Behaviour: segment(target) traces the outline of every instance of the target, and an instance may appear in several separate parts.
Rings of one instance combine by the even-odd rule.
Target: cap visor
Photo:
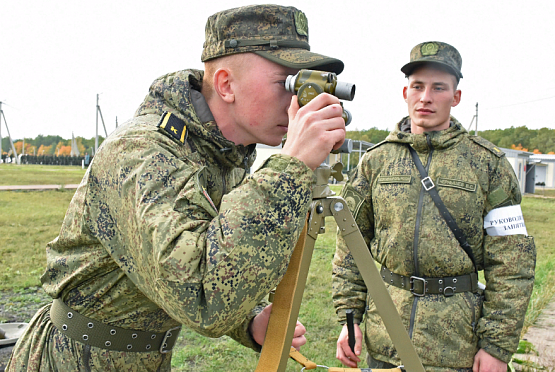
[[[291,68],[298,69],[317,69],[332,72],[339,74],[343,71],[344,65],[342,61],[337,59],[314,53],[304,49],[296,48],[281,48],[277,50],[254,51],[254,53],[280,65]]]
[[[433,59],[431,60],[420,60],[415,62],[411,62],[404,65],[400,70],[408,77],[416,68],[426,64],[435,64],[440,65],[448,69],[448,71],[458,79],[463,78],[462,73],[458,72],[450,65],[437,60]]]

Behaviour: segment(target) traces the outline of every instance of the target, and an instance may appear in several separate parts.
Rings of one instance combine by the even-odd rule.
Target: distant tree
[[[58,156],[67,156],[71,155],[71,146],[67,145],[63,145],[58,148],[56,154]]]
[[[21,154],[22,152],[21,153],[22,145],[23,145],[22,141],[16,141],[14,144],[15,149],[17,153],[17,154]]]
[[[368,130],[356,131],[347,131],[346,137],[353,140],[359,140],[369,142],[374,144],[382,141],[386,138],[389,133],[389,130],[381,130],[374,127]]]
[[[56,146],[59,142],[64,140],[61,136],[55,135],[57,136],[49,135],[45,136],[41,134],[40,134],[32,141],[33,145],[37,146],[38,149],[41,145],[48,146],[52,145]]]
[[[523,151],[527,152],[528,150],[528,149],[523,147],[522,144],[519,143],[519,145],[515,145],[513,144],[511,145],[511,149]]]
[[[86,148],[83,143],[83,138],[81,137],[76,137],[76,139],[75,139],[79,153],[79,155],[84,155],[86,152]]]
[[[489,130],[480,132],[479,135],[500,147],[509,148],[514,144],[519,144],[522,148],[531,149],[536,149],[543,153],[555,152],[555,129],[543,128],[536,130],[531,130],[523,126],[518,128],[513,127],[504,129]]]
[[[54,146],[50,145],[50,146],[41,145],[37,151],[37,155],[53,155],[54,151]]]

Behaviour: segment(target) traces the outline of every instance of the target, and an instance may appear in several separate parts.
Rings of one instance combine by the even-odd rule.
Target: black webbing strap
[[[445,206],[440,197],[434,183],[427,173],[415,150],[409,145],[407,145],[413,160],[420,174],[422,184],[425,190],[429,193],[437,208],[463,249],[470,258],[474,266],[475,273],[477,270],[476,261],[470,246],[467,241],[462,231],[458,226],[448,210]]]

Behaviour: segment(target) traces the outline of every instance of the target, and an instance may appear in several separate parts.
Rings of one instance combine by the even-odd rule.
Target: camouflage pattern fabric
[[[299,69],[315,69],[334,72],[339,75],[343,70],[344,64],[340,60],[310,51],[308,21],[306,15],[296,8],[269,4],[263,5],[251,5],[226,10],[216,13],[208,18],[205,29],[205,40],[201,57],[203,62],[220,57],[238,53],[252,52],[283,66]]]
[[[52,298],[59,298],[82,315],[119,327],[154,332],[163,332],[180,324],[208,337],[227,335],[256,350],[260,349],[247,331],[250,320],[261,311],[266,294],[276,286],[285,273],[292,250],[302,229],[309,206],[314,173],[299,160],[283,155],[274,155],[238,185],[254,158],[254,146],[237,146],[223,137],[214,121],[201,122],[192,100],[192,91],[200,91],[202,71],[185,70],[163,76],[154,82],[148,95],[132,120],[121,126],[104,141],[82,181],[69,207],[59,236],[47,246],[47,268],[42,277],[43,287]],[[116,352],[87,346],[61,334],[49,319],[48,306],[35,315],[30,327],[16,345],[7,371],[69,371],[84,370],[107,371],[169,371],[171,354]],[[157,126],[163,111],[171,112],[187,124],[187,140],[182,144]]]
[[[462,65],[462,57],[455,47],[443,42],[431,41],[418,44],[411,50],[410,57],[410,62],[403,66],[400,70],[407,76],[409,76],[415,68],[425,63],[433,63],[443,65],[456,77],[458,82],[463,76],[461,71]]]
[[[474,271],[472,261],[461,247],[439,212],[428,193],[423,192],[418,171],[405,144],[411,144],[425,166],[431,156],[428,173],[436,185],[441,198],[470,243],[479,270],[484,270],[487,289],[477,293],[465,292],[449,297],[434,294],[416,298],[409,291],[388,285],[389,291],[421,359],[427,371],[444,371],[472,367],[474,354],[481,348],[498,359],[508,362],[517,347],[534,280],[535,248],[533,237],[521,235],[487,236],[483,228],[483,219],[490,210],[501,206],[521,204],[521,195],[514,171],[502,152],[492,144],[478,137],[471,136],[453,117],[451,127],[443,131],[415,135],[396,130],[365,154],[344,188],[343,194],[370,249],[375,260],[397,274],[424,277],[446,277],[468,274]],[[354,308],[356,321],[360,323],[365,316],[365,338],[369,353],[374,360],[400,365],[400,360],[359,272],[357,266],[339,233],[333,264],[333,300],[340,322],[345,323],[345,310]],[[406,118],[398,124],[399,128],[410,119]]]

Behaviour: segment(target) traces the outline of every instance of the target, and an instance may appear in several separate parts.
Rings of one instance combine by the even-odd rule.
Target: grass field
[[[0,287],[1,293],[0,310],[13,305],[15,301],[27,301],[27,305],[39,308],[40,304],[34,302],[32,296],[22,296],[26,288],[40,285],[40,277],[45,267],[45,244],[56,237],[74,191],[60,191],[24,192],[0,191],[0,265],[3,269],[0,275]],[[341,327],[336,322],[331,300],[331,261],[335,247],[335,222],[331,219],[326,219],[326,234],[318,236],[299,318],[307,328],[308,344],[301,350],[304,355],[318,364],[340,367],[335,358],[335,343]],[[555,216],[555,199],[528,197],[523,200],[522,206],[529,234],[535,237],[538,254],[534,292],[526,318],[526,327],[533,322],[555,293],[555,247],[553,227]],[[174,371],[247,371],[255,369],[259,355],[237,344],[228,338],[208,339],[185,329],[180,336],[179,343],[175,350],[172,364]],[[79,183],[84,171],[77,167],[22,166],[18,169],[12,165],[0,165],[0,185],[16,184],[14,178],[26,179],[27,168],[41,183],[52,184]],[[286,371],[300,371],[300,366],[290,359]],[[546,196],[554,190],[544,190]]]
[[[86,170],[76,166],[54,166],[32,165],[23,165],[19,166],[11,164],[0,164],[0,186],[15,185],[44,185],[53,184],[57,185],[74,184],[79,184]]]

